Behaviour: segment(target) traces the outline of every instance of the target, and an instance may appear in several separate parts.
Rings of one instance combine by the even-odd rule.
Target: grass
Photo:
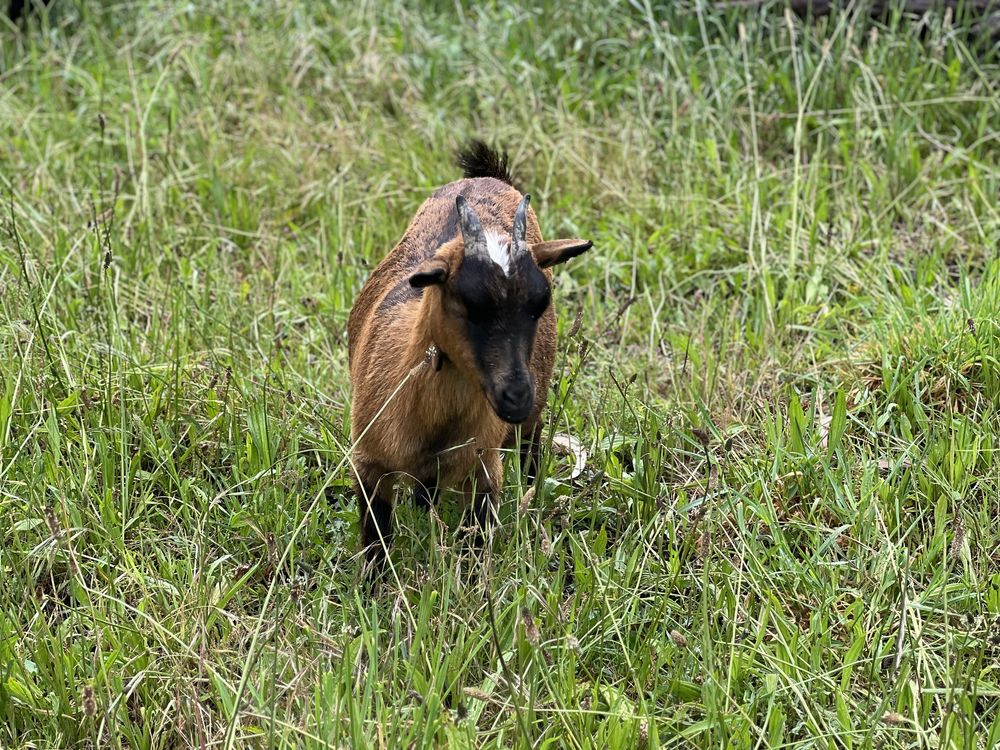
[[[960,15],[873,23],[859,11],[806,23],[775,8],[717,14],[701,3],[460,4],[65,2],[35,16],[26,32],[0,27],[0,747],[598,747],[988,748],[1000,741],[1000,208],[1000,61]],[[506,145],[547,234],[591,237],[596,250],[557,272],[561,343],[547,425],[581,440],[590,453],[584,475],[571,480],[569,460],[553,453],[533,495],[509,461],[499,536],[483,561],[468,556],[460,510],[447,501],[428,517],[400,500],[392,576],[370,597],[361,585],[348,450],[345,319],[367,272],[397,240],[424,196],[457,176],[451,155],[472,135]]]

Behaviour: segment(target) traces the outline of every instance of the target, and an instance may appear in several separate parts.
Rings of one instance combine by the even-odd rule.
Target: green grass
[[[210,2],[60,3],[23,32],[0,27],[0,747],[598,747],[988,748],[1000,740],[1000,107],[998,54],[973,40],[965,17],[873,23],[859,13],[804,23],[772,9],[717,16],[698,3],[474,4]],[[547,234],[591,237],[596,249],[557,272],[561,339],[548,430],[573,434],[590,450],[585,474],[571,481],[567,458],[553,455],[533,497],[511,461],[503,494],[503,527],[483,561],[469,556],[460,509],[447,501],[428,517],[400,498],[392,573],[372,597],[362,587],[349,462],[345,320],[367,272],[398,239],[423,198],[456,176],[452,153],[470,135],[506,145]]]

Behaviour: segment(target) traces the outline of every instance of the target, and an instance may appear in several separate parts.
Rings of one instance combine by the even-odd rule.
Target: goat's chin
[[[530,413],[530,412],[523,415],[518,415],[514,416],[505,414],[497,410],[496,415],[503,421],[512,425],[518,425],[524,423],[527,419]]]

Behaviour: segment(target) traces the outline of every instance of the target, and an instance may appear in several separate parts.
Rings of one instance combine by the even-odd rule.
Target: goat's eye
[[[550,298],[548,295],[535,301],[528,309],[530,315],[532,319],[537,320],[543,315],[549,306]]]

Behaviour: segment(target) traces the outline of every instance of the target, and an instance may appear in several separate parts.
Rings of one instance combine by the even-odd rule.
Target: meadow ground
[[[1000,61],[959,16],[874,24],[858,13],[803,23],[778,9],[710,14],[703,4],[620,2],[513,4],[211,2],[65,3],[35,17],[27,34],[0,28],[0,747],[635,747],[986,748],[1000,740],[1000,260]],[[358,288],[432,189],[457,177],[452,153],[470,135],[508,146],[518,179],[532,192],[546,234],[591,237],[596,249],[557,272],[561,345],[547,425],[577,437],[590,452],[584,474],[571,480],[569,460],[553,454],[534,495],[510,461],[503,491],[503,527],[484,560],[472,560],[454,503],[425,516],[401,499],[392,574],[371,597],[361,584],[348,453],[345,319]]]

